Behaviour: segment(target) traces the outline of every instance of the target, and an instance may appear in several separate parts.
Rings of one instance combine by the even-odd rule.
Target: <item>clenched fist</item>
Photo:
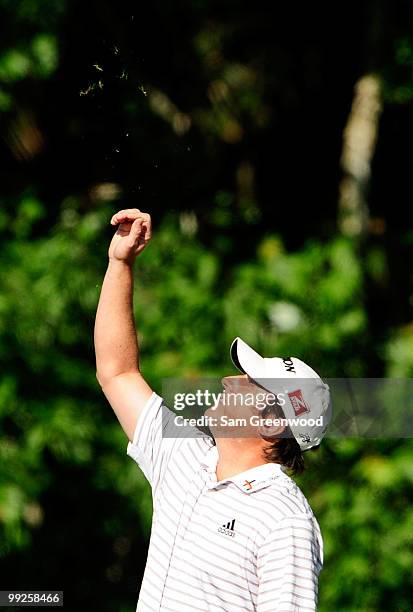
[[[141,253],[148,243],[151,237],[151,219],[149,214],[142,212],[138,209],[125,209],[117,212],[111,219],[111,225],[119,225],[116,232],[113,237],[109,247],[108,255],[110,259],[125,261],[132,264],[136,257]]]

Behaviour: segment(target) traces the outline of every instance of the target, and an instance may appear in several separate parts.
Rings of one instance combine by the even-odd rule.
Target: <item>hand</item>
[[[112,239],[108,253],[109,259],[124,261],[131,264],[135,259],[143,250],[151,239],[151,219],[149,214],[141,212],[139,209],[126,209],[118,212],[111,218],[111,224],[114,225],[120,224]]]

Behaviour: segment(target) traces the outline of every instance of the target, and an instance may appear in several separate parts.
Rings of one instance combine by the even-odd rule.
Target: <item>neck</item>
[[[267,463],[263,454],[264,443],[259,440],[251,440],[243,438],[221,438],[217,437],[215,440],[219,457],[216,470],[216,475],[218,481],[228,478],[263,464]]]

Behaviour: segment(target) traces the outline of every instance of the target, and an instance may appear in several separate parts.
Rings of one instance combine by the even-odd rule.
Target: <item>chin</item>
[[[216,408],[215,410],[211,407],[210,407],[203,413],[205,416],[212,417],[217,417],[219,414],[218,410]]]

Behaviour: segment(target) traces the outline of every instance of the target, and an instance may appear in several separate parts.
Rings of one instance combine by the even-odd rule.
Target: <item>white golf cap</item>
[[[332,416],[332,408],[329,388],[315,371],[305,363],[296,357],[279,358],[281,357],[266,358],[262,357],[240,338],[236,338],[232,343],[230,350],[231,358],[235,366],[265,389],[274,394],[283,394],[284,404],[280,406],[286,419],[288,419],[291,432],[303,451],[319,445],[325,433]]]

